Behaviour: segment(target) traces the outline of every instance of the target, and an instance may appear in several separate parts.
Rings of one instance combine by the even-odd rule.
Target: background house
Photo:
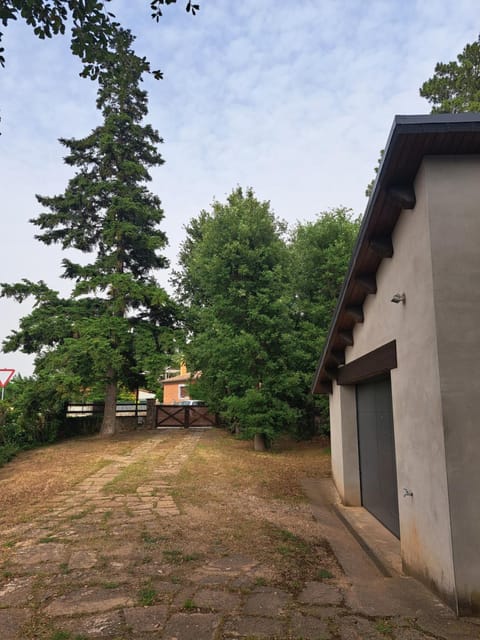
[[[189,389],[190,385],[194,382],[198,374],[192,374],[187,371],[186,365],[183,362],[180,367],[180,374],[167,378],[161,382],[163,387],[163,404],[177,404],[183,401],[190,400]]]
[[[460,614],[480,613],[480,559],[477,551],[480,532],[480,330],[480,113],[396,117],[341,294],[315,378],[314,393],[329,393],[333,478],[345,505],[362,505],[399,538],[404,570],[435,590]]]

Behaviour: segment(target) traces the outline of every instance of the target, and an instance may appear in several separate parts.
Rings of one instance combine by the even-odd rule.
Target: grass
[[[322,477],[328,474],[328,457],[321,442],[299,443],[283,441],[261,459],[253,454],[251,442],[237,440],[223,431],[212,430],[203,434],[199,444],[183,465],[179,475],[168,479],[168,490],[174,489],[181,512],[178,516],[155,517],[144,523],[140,515],[130,519],[123,516],[128,499],[111,502],[96,523],[77,516],[69,520],[52,514],[49,529],[37,534],[46,536],[41,542],[65,541],[66,532],[54,527],[59,520],[76,534],[70,539],[72,545],[80,544],[86,549],[92,543],[98,558],[88,580],[107,589],[117,589],[117,582],[133,585],[133,598],[142,606],[150,606],[165,598],[157,593],[155,580],[160,578],[174,585],[187,585],[193,572],[214,561],[229,566],[228,562],[252,561],[258,569],[249,573],[246,589],[270,585],[297,593],[308,580],[329,579],[342,573],[331,551],[318,536],[318,529],[303,498],[300,481],[303,476]],[[14,510],[6,503],[1,525],[7,530],[17,511],[28,512],[31,496],[26,492],[15,493],[16,474],[21,471],[20,482],[33,476],[43,488],[30,481],[33,500],[43,501],[42,517],[49,507],[48,500],[94,471],[99,461],[118,456],[127,439],[136,447],[152,435],[137,433],[124,436],[118,440],[85,438],[75,444],[57,445],[33,452],[23,453],[8,468],[0,469],[0,479],[13,488],[17,501]],[[166,453],[182,442],[185,434],[173,433],[158,442],[153,453],[125,467],[107,487],[107,491],[121,495],[135,493],[138,486],[152,484],[152,473]],[[58,585],[51,581],[60,590],[82,578],[73,570],[65,580],[69,565],[63,564],[58,572]],[[198,608],[191,598],[185,602],[185,612]],[[88,506],[79,501],[78,514]],[[126,571],[125,578],[111,571]],[[56,475],[59,466],[65,478]],[[122,547],[117,554],[114,546]]]
[[[110,519],[111,519],[113,515],[113,511],[111,510],[106,510],[102,515],[102,523],[103,525],[107,524]]]
[[[76,634],[74,636],[71,632],[67,631],[60,630],[56,630],[49,636],[49,640],[87,640],[87,637],[81,634]]]
[[[62,630],[56,630],[49,636],[49,640],[87,640],[86,636],[80,634],[76,634],[74,636],[71,632]]]
[[[89,507],[77,513],[70,515],[69,518],[70,521],[80,520],[82,519],[94,511],[94,507]]]
[[[155,602],[157,598],[158,594],[157,590],[153,586],[149,585],[145,585],[140,591],[138,595],[138,601],[141,606],[152,606]]]
[[[189,599],[186,599],[183,605],[183,609],[186,611],[192,611],[197,609],[198,608],[197,606],[192,599],[188,598]]]
[[[121,434],[108,439],[93,437],[74,438],[36,449],[21,452],[7,464],[0,469],[0,480],[2,484],[2,491],[0,495],[0,511],[2,518],[12,526],[18,523],[30,521],[35,514],[44,511],[46,504],[53,500],[62,492],[70,490],[87,477],[111,463],[109,456],[116,457],[128,447],[129,451],[143,442],[145,437],[141,432],[136,433]]]
[[[120,585],[120,583],[113,581],[109,581],[111,582],[107,582],[103,583],[103,587],[106,589],[115,589],[119,587]]]
[[[59,540],[56,536],[52,535],[48,535],[48,536],[43,537],[38,540],[39,543],[46,544],[51,543],[55,543],[59,542]]]
[[[164,550],[163,552],[163,556],[166,561],[172,564],[173,564],[177,565],[182,563],[183,561],[183,555],[181,550],[176,549],[172,549],[170,550]]]
[[[157,535],[151,534],[148,530],[144,530],[141,535],[141,539],[144,544],[147,545],[155,545],[159,543],[159,542],[163,542],[168,541],[168,537],[167,536]]]
[[[318,578],[323,580],[324,579],[330,579],[334,577],[334,576],[329,570],[321,568],[318,572]]]
[[[392,624],[390,621],[382,619],[383,620],[378,620],[375,625],[375,629],[380,633],[387,636],[392,636],[394,629]]]
[[[103,487],[102,492],[106,494],[113,494],[128,495],[135,494],[139,486],[146,483],[150,476],[152,468],[152,461],[144,458],[127,466],[112,480]]]
[[[184,553],[178,549],[171,549],[169,550],[165,550],[162,552],[165,560],[171,564],[178,565],[188,562],[192,562],[201,558],[201,554],[197,553]]]
[[[311,546],[298,536],[287,530],[279,529],[277,535],[283,543],[278,545],[277,549],[282,555],[291,556],[304,555],[307,553],[311,552]]]

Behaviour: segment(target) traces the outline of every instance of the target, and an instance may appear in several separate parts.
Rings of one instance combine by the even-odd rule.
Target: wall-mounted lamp
[[[391,302],[397,303],[401,303],[405,304],[406,300],[406,296],[405,293],[397,293],[391,298]]]

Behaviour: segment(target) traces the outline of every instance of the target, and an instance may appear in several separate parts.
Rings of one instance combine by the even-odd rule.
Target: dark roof
[[[316,373],[312,389],[314,393],[331,393],[331,380],[335,378],[337,368],[343,364],[345,347],[353,343],[352,331],[356,322],[363,321],[363,303],[367,294],[376,292],[376,273],[382,259],[393,255],[391,235],[402,209],[412,209],[415,205],[414,180],[424,156],[480,154],[480,113],[449,114],[406,116],[395,116],[372,194],[369,200],[350,263],[347,275],[342,288],[323,352]]]

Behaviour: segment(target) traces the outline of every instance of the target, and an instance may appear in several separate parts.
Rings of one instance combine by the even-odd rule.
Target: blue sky
[[[366,207],[364,192],[396,114],[428,113],[430,108],[417,89],[433,72],[436,61],[454,60],[467,42],[474,42],[480,29],[474,24],[478,9],[478,0],[402,0],[200,0],[201,10],[195,18],[184,11],[185,0],[167,8],[159,24],[151,20],[148,0],[113,0],[110,5],[123,24],[137,34],[136,49],[165,73],[164,81],[146,80],[150,101],[149,121],[165,139],[161,149],[166,164],[154,171],[151,189],[161,197],[165,212],[163,227],[169,238],[168,256],[174,265],[186,223],[216,199],[222,201],[235,186],[252,186],[260,199],[269,200],[276,214],[293,225],[297,220],[313,220],[320,212],[342,204],[360,215]],[[13,282],[24,277],[45,282],[64,291],[66,286],[58,277],[62,253],[58,247],[46,247],[34,239],[35,228],[27,221],[41,213],[34,194],[51,195],[62,192],[72,171],[62,164],[63,149],[56,140],[60,137],[83,137],[101,121],[95,107],[95,83],[79,78],[80,64],[70,53],[67,38],[40,41],[20,22],[5,29],[6,69],[0,69],[0,122],[1,264],[0,281]],[[0,341],[11,332],[30,308],[0,299]],[[0,367],[14,367],[24,374],[31,373],[31,358],[17,354],[0,354]],[[167,286],[169,273],[161,273],[158,280]]]

